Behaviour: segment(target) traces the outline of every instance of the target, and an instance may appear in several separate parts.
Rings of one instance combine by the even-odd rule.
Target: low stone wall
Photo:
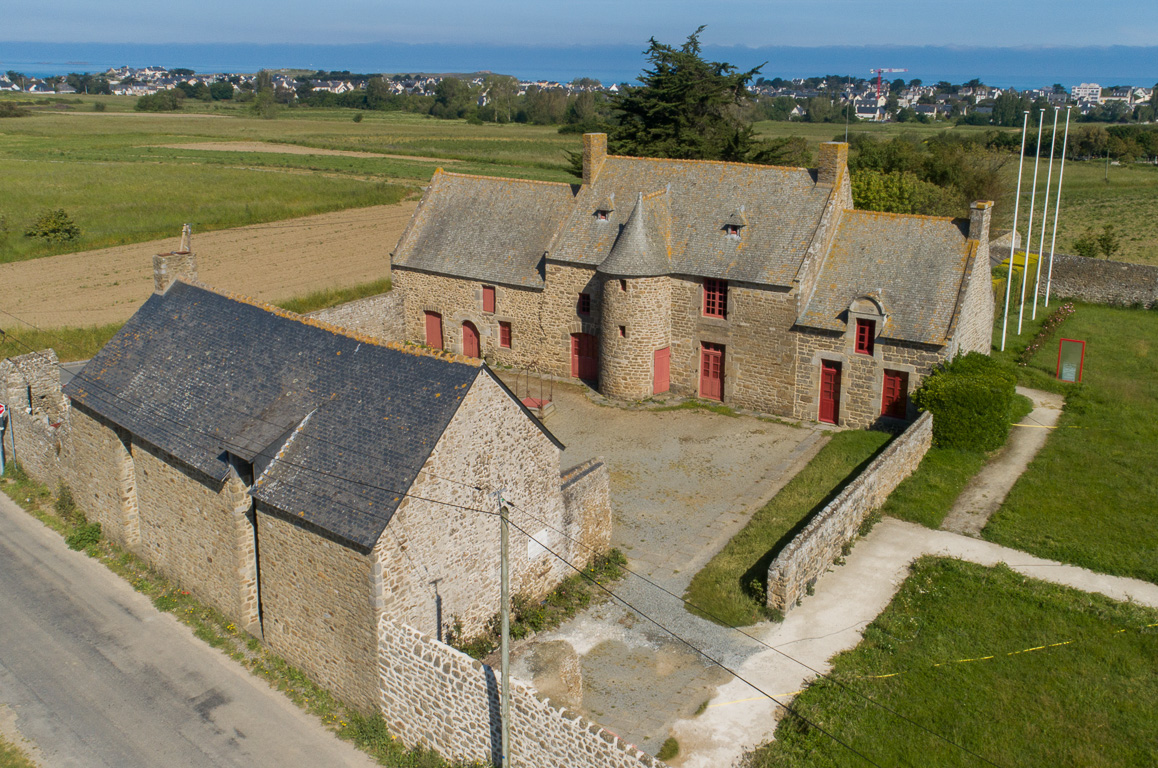
[[[6,461],[17,460],[32,479],[49,486],[55,486],[61,479],[60,455],[68,432],[68,405],[61,391],[58,361],[55,350],[47,349],[0,361],[0,402],[4,402],[8,409],[8,419],[4,435]]]
[[[1141,305],[1147,308],[1158,306],[1158,266],[1124,263],[1063,254],[1055,254],[1051,285],[1051,297],[1074,299],[1091,303],[1125,306]],[[1048,261],[1042,263],[1042,282],[1044,287],[1048,266]]]
[[[447,758],[497,764],[501,747],[500,725],[499,672],[409,627],[382,620],[379,627],[379,664],[382,714],[390,731],[408,744],[434,748]],[[515,764],[545,768],[634,768],[641,766],[660,768],[665,765],[614,734],[568,710],[557,709],[527,686],[511,681],[511,750]]]
[[[769,568],[767,587],[767,606],[786,613],[806,594],[808,587],[818,579],[842,553],[843,547],[855,537],[861,524],[870,512],[880,507],[898,484],[915,470],[932,444],[932,414],[924,413],[833,500],[780,552]]]
[[[561,484],[564,506],[565,525],[568,535],[578,540],[578,544],[573,547],[570,562],[578,567],[587,562],[596,554],[606,552],[610,546],[612,521],[609,488],[609,472],[601,458],[594,458],[563,472],[561,476]]]
[[[404,323],[401,294],[394,291],[384,293],[306,314],[306,316],[326,323],[344,328],[385,341],[404,341]]]

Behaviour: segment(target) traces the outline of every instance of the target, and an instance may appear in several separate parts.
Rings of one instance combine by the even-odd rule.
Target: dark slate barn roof
[[[607,156],[593,184],[583,186],[547,257],[566,262],[598,266],[608,257],[633,209],[630,204],[641,192],[646,198],[656,192],[666,192],[671,273],[784,286],[791,284],[813,238],[832,189],[817,185],[812,171],[804,169],[709,161],[638,158]],[[746,223],[739,239],[727,236],[723,227],[742,213]],[[604,222],[594,215],[613,195],[617,205]]]
[[[951,334],[960,292],[968,275],[966,268],[971,252],[966,222],[946,218],[845,210],[831,248],[817,281],[817,287],[798,318],[798,325],[840,331],[846,330],[846,311],[853,300],[861,296],[872,296],[878,300],[887,316],[881,335],[887,338],[942,345]]]
[[[543,284],[542,261],[548,245],[574,199],[574,189],[568,184],[463,175],[444,172],[440,169],[434,176],[393,255],[393,266],[513,286],[541,289]]]
[[[163,295],[153,295],[64,390],[72,400],[216,480],[225,481],[229,471],[227,451],[253,463],[257,473],[265,471],[251,492],[261,502],[368,552],[377,540],[481,370],[479,362],[444,354],[379,345],[302,318],[178,281]]]

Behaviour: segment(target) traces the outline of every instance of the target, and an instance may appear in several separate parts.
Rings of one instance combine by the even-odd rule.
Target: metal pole
[[[1061,163],[1059,171],[1059,181],[1055,204],[1055,215],[1051,240],[1050,262],[1047,277],[1047,282],[1045,296],[1045,306],[1048,307],[1049,303],[1052,275],[1053,261],[1058,219],[1060,208],[1060,201],[1068,140],[1068,130],[1071,107],[1067,107],[1067,113]]]
[[[501,768],[510,768],[510,691],[509,668],[510,621],[509,610],[509,528],[508,519],[509,511],[500,494],[501,557],[501,735]]]
[[[1025,254],[1023,262],[1023,270],[1019,308],[1018,335],[1022,334],[1022,327],[1025,292],[1028,275],[1028,263],[1030,246],[1032,239],[1032,231],[1036,193],[1037,178],[1040,156],[1041,136],[1044,118],[1044,110],[1040,110],[1039,115],[1039,125],[1037,139],[1037,146],[1034,167],[1034,176],[1031,194],[1030,212],[1027,227],[1027,234],[1025,246]]]
[[[1011,246],[1006,284],[1005,306],[1003,317],[1001,351],[1005,351],[1012,278],[1012,269],[1014,261],[1017,241],[1017,224],[1024,159],[1024,153],[1029,113],[1025,110],[1023,118],[1023,134],[1019,156],[1018,178],[1016,192]]]
[[[1055,106],[1055,110],[1050,149],[1051,155],[1047,175],[1047,182],[1043,207],[1042,227],[1039,239],[1039,246],[1035,282],[1034,298],[1031,319],[1035,319],[1040,283],[1041,263],[1044,250],[1044,240],[1048,210],[1048,202],[1050,186],[1052,182],[1052,170],[1053,160],[1056,144],[1056,131],[1059,108]]]
[[[5,423],[4,418],[0,416],[0,477],[5,473],[5,449],[4,445]]]

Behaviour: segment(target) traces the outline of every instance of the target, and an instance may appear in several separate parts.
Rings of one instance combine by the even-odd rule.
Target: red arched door
[[[571,338],[571,377],[592,381],[598,380],[598,340],[596,336],[584,333],[572,333]]]
[[[469,321],[465,321],[462,326],[462,332],[463,354],[469,357],[476,358],[480,356],[480,338],[479,333],[475,325]]]

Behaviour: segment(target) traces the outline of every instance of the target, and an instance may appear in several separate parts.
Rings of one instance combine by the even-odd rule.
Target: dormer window
[[[613,197],[606,197],[596,207],[595,214],[595,218],[600,221],[604,221],[608,220],[611,213],[614,209]]]
[[[740,227],[732,224],[725,224],[724,229],[725,235],[730,238],[739,239],[740,235]]]
[[[855,349],[856,353],[868,355],[872,356],[874,352],[875,332],[875,322],[871,320],[861,319],[856,319],[855,344]]]
[[[595,212],[595,216],[597,220],[604,221],[608,220],[609,211],[604,209],[597,209]]]
[[[742,227],[747,226],[748,222],[742,206],[741,208],[730,215],[723,225],[722,229],[726,237],[739,240]]]

